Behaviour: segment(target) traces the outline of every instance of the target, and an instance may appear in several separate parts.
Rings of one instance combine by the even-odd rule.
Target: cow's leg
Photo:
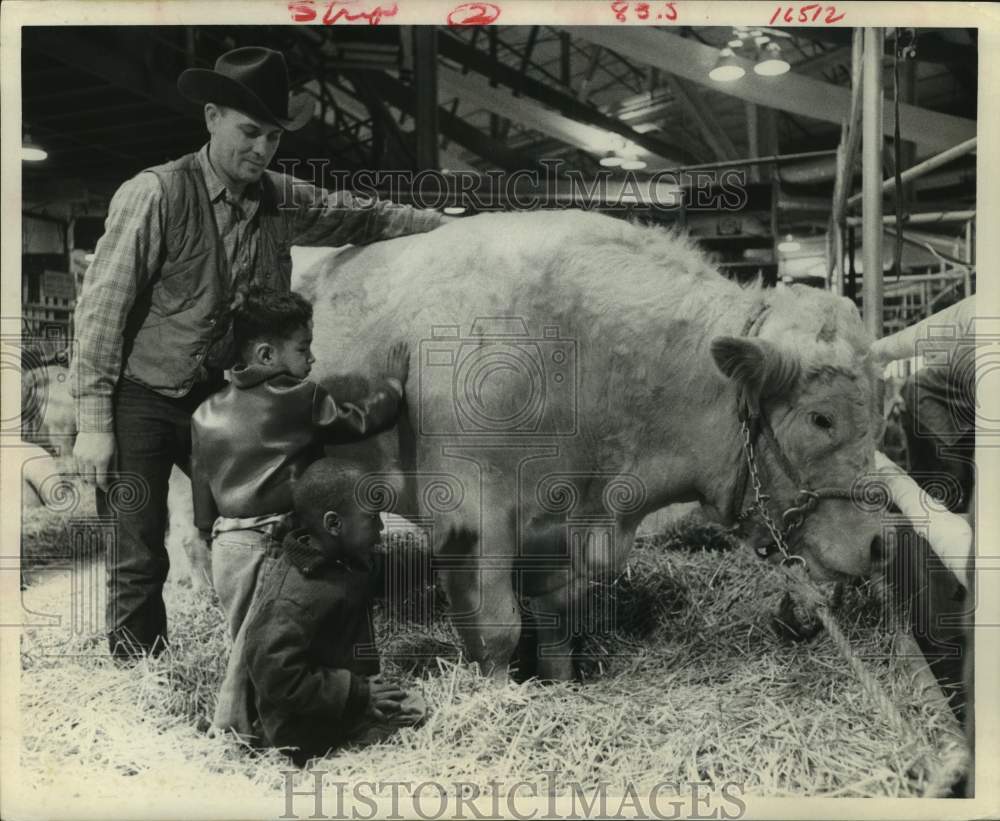
[[[491,548],[489,557],[480,548],[480,533],[469,530],[453,529],[446,538],[440,552],[449,565],[443,573],[450,604],[452,620],[463,642],[467,656],[472,661],[478,662],[483,673],[506,682],[510,662],[520,634],[521,620],[512,584],[512,528],[495,515],[483,515],[483,527],[490,530],[486,547]]]
[[[602,606],[601,596],[612,583],[623,566],[631,549],[638,521],[613,525],[599,525],[569,534],[568,549],[562,554],[569,559],[560,566],[554,563],[546,583],[533,592],[528,605],[538,639],[536,674],[542,680],[567,680],[575,677],[574,652],[584,634],[596,628],[612,629],[613,625],[600,618],[595,608]]]
[[[180,583],[189,582],[195,592],[206,593],[212,589],[211,578],[211,552],[195,526],[191,482],[181,468],[175,467],[170,476],[168,502],[168,527],[166,539],[166,547],[171,560],[171,572],[177,572]]]

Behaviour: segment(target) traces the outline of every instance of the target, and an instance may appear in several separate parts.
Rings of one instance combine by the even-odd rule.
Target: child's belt
[[[251,530],[268,535],[279,541],[290,531],[296,527],[296,519],[293,511],[280,514],[269,514],[255,517],[235,518],[219,516],[215,521],[212,530],[213,540],[218,533],[243,530]]]

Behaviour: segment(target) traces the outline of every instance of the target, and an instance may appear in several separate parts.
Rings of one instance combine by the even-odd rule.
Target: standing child
[[[289,533],[262,578],[255,604],[247,618],[244,657],[253,689],[262,738],[271,746],[295,749],[291,757],[300,767],[310,758],[323,755],[330,749],[349,742],[364,743],[383,739],[401,727],[418,723],[426,713],[423,698],[379,679],[380,664],[371,626],[371,604],[374,575],[373,546],[379,542],[382,525],[379,513],[363,508],[355,491],[364,474],[358,466],[331,457],[314,462],[294,484],[294,504],[302,527]]]
[[[248,682],[242,664],[242,628],[269,545],[278,544],[293,526],[291,482],[312,462],[323,456],[325,445],[361,440],[388,429],[397,418],[408,372],[408,348],[401,342],[389,351],[385,378],[375,384],[373,392],[360,403],[337,402],[323,387],[306,379],[311,369],[312,307],[300,294],[251,289],[234,316],[233,331],[240,364],[232,370],[230,384],[200,405],[192,418],[192,480],[195,522],[200,531],[212,538],[212,575],[233,643],[213,722],[216,727],[249,734]]]

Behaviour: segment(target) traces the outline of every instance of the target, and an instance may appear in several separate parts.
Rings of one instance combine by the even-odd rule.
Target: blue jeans
[[[97,512],[103,518],[115,518],[116,543],[108,554],[108,588],[106,625],[111,653],[116,656],[130,658],[163,651],[167,638],[167,618],[162,592],[170,566],[165,544],[169,477],[174,464],[189,475],[191,447],[190,421],[192,413],[200,403],[223,384],[220,375],[214,382],[196,385],[187,396],[177,399],[166,397],[124,378],[120,379],[114,398],[114,417],[116,453],[108,491],[97,490]]]
[[[226,671],[218,695],[212,724],[219,729],[234,731],[244,737],[253,737],[253,721],[255,713],[252,688],[244,657],[246,642],[246,628],[250,612],[256,603],[262,580],[280,555],[282,545],[268,534],[250,530],[233,530],[219,533],[212,540],[212,567],[213,583],[226,618],[231,640],[230,651]]]

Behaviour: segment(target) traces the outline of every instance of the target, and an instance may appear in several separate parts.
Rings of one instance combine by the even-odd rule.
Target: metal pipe
[[[905,287],[927,282],[957,282],[961,280],[964,275],[962,272],[954,271],[942,272],[925,274],[909,275],[904,274],[897,280],[891,280],[884,283],[886,291],[905,289]],[[863,274],[859,279],[863,280]]]
[[[831,286],[837,294],[843,293],[844,272],[843,267],[844,224],[843,217],[846,210],[846,196],[853,182],[855,162],[861,135],[861,79],[863,75],[863,41],[860,29],[854,29],[852,42],[851,79],[852,96],[848,116],[842,127],[841,139],[837,150],[833,205],[827,231],[830,236],[834,255]]]
[[[975,150],[977,146],[977,138],[973,137],[923,161],[903,172],[900,180],[905,184],[962,156]],[[892,191],[895,187],[895,178],[891,177],[881,183],[881,193]],[[861,200],[861,195],[856,195],[848,199],[847,204],[849,208]]]
[[[414,76],[416,139],[416,156],[417,170],[439,169],[438,148],[438,98],[436,29],[432,26],[412,26]]]
[[[758,115],[757,105],[749,102],[745,102],[747,138],[748,140],[748,150],[751,159],[756,159],[759,155],[759,138]],[[759,182],[759,172],[756,166],[751,166],[750,181],[754,183]]]
[[[910,214],[904,218],[904,226],[909,225],[968,221],[974,219],[976,213],[973,209],[965,211],[944,211]],[[861,217],[850,216],[846,218],[847,225],[860,225],[863,221]],[[884,215],[882,224],[895,225],[896,221],[896,215]]]
[[[690,171],[709,170],[724,168],[771,164],[780,163],[795,160],[829,156],[836,153],[836,149],[814,151],[786,154],[774,154],[762,157],[720,161],[677,167],[660,171],[656,173],[681,173]]]
[[[907,235],[904,233],[902,237],[903,242],[924,249],[943,262],[947,262],[959,267],[966,267],[967,263],[963,260],[936,250],[929,242],[923,241]],[[882,230],[892,236],[896,236],[898,230],[883,226]],[[864,228],[866,235],[870,227],[866,221]],[[880,238],[881,240],[881,232],[878,232]],[[881,278],[881,267],[879,269]]]
[[[843,227],[841,223],[833,219],[832,211],[826,225],[827,245],[829,249],[828,268],[828,288],[838,294],[842,294],[843,270],[843,255],[837,255],[836,250],[842,236]],[[842,129],[842,136],[837,149],[835,183],[841,179],[843,174],[844,153],[843,130],[846,126],[846,121]]]
[[[849,265],[848,272],[848,291],[846,295],[853,301],[856,301],[857,293],[856,287],[857,281],[855,258],[856,244],[856,232],[854,226],[849,226],[847,230],[848,246],[848,261]]]
[[[882,136],[883,116],[882,76],[883,29],[879,27],[864,28],[863,107],[863,269],[864,273],[863,292],[863,311],[865,324],[869,332],[876,339],[882,336],[883,326],[882,253]]]
[[[852,94],[850,108],[842,140],[843,150],[843,166],[839,168],[834,188],[832,218],[838,223],[842,222],[846,210],[847,198],[854,176],[854,169],[862,134],[862,89],[864,72],[863,53],[863,30],[855,29],[853,36],[852,69]]]

